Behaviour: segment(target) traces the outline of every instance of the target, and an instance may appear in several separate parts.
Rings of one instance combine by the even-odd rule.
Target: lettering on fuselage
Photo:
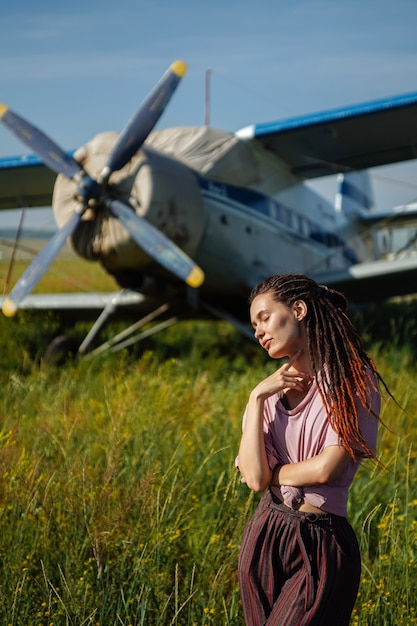
[[[317,222],[296,212],[286,205],[256,191],[207,180],[200,177],[199,182],[203,192],[214,195],[216,201],[221,202],[227,200],[228,207],[246,214],[252,218],[254,212],[259,216],[263,216],[274,222],[278,222],[282,225],[295,237],[307,243],[308,241],[320,244],[330,250],[339,250],[349,265],[359,262],[356,252],[352,248],[348,247],[345,241],[335,232],[325,228]],[[225,218],[224,223],[228,223]]]

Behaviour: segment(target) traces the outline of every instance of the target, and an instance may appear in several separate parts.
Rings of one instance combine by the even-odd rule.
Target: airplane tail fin
[[[374,199],[370,176],[367,170],[352,172],[338,175],[338,190],[335,199],[335,210],[339,212],[343,212],[346,216],[351,218],[358,217],[374,209]]]

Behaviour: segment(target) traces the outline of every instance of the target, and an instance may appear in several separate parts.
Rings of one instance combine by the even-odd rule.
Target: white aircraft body
[[[52,205],[59,230],[1,303],[5,315],[13,315],[20,308],[47,308],[75,318],[99,316],[78,350],[83,353],[91,351],[101,327],[113,316],[125,313],[136,319],[133,325],[109,344],[116,350],[145,335],[136,331],[152,320],[162,320],[151,333],[182,318],[211,315],[232,322],[246,335],[247,297],[252,286],[272,273],[305,272],[320,283],[342,289],[354,303],[417,292],[417,255],[390,256],[380,247],[382,229],[416,225],[417,207],[413,204],[381,213],[374,205],[366,169],[417,157],[417,92],[322,113],[247,127],[234,134],[206,127],[152,130],[185,71],[185,63],[178,61],[172,65],[120,134],[110,132],[99,135],[74,153],[66,153],[40,131],[1,104],[0,120],[38,155],[0,159],[0,209]],[[67,240],[79,255],[99,262],[114,278],[121,289],[110,294],[29,294]],[[333,206],[304,183],[311,178],[340,173],[338,200]]]

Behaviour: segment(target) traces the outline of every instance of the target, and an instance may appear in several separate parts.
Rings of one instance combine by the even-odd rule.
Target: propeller
[[[146,220],[137,215],[131,205],[111,197],[107,192],[106,187],[112,172],[122,169],[142,145],[162,114],[186,70],[186,64],[181,61],[175,61],[168,69],[123,129],[107,160],[106,165],[96,180],[90,177],[73,157],[67,154],[45,134],[4,105],[0,104],[0,119],[6,127],[42,159],[45,164],[55,172],[75,181],[77,185],[77,195],[79,202],[77,209],[68,222],[57,231],[25,271],[14,287],[3,305],[3,313],[7,316],[14,315],[23,299],[34,287],[54,260],[67,239],[73,233],[87,208],[98,210],[100,206],[106,206],[113,215],[120,220],[135,241],[146,253],[171,272],[192,287],[198,287],[204,282],[204,272],[177,245]]]

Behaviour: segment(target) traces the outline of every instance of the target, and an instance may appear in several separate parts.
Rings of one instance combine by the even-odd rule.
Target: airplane
[[[103,132],[74,152],[67,152],[27,120],[0,104],[0,121],[35,154],[0,160],[0,209],[52,205],[58,229],[5,298],[0,298],[3,314],[11,317],[20,309],[53,309],[65,318],[96,320],[76,351],[83,355],[123,348],[183,319],[208,317],[230,321],[243,335],[254,338],[247,324],[249,291],[255,284],[273,273],[305,272],[321,284],[342,290],[352,302],[359,303],[417,292],[417,255],[388,255],[381,249],[379,233],[385,228],[416,226],[417,204],[380,212],[373,205],[367,168],[413,159],[417,157],[417,92],[324,112],[249,126],[232,133],[206,126],[154,130],[187,68],[183,61],[173,62],[121,132]],[[78,255],[98,262],[114,278],[118,288],[112,293],[70,294],[30,294],[67,241]],[[336,202],[334,206],[305,183],[310,179],[338,174],[340,179]],[[134,323],[100,346],[95,346],[103,326],[116,317],[133,317]]]

